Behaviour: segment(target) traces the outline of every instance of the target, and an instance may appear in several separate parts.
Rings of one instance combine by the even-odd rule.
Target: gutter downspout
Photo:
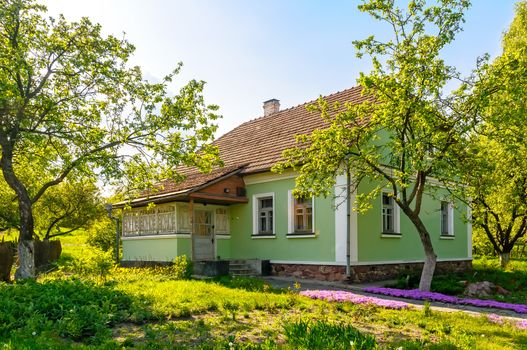
[[[351,227],[350,223],[351,217],[351,202],[350,204],[351,193],[350,189],[351,185],[351,177],[349,165],[347,167],[346,200],[346,213],[347,211],[346,229],[346,276],[349,277],[351,276],[350,261],[350,245],[351,241],[350,237],[351,233]]]

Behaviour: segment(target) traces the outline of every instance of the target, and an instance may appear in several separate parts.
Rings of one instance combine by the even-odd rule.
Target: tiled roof
[[[295,135],[309,134],[317,129],[324,128],[325,124],[318,111],[307,111],[306,107],[316,102],[316,99],[298,106],[283,110],[273,114],[255,119],[244,123],[217,139],[214,143],[220,150],[220,157],[227,167],[238,164],[247,164],[242,173],[249,173],[267,170],[279,161],[284,150],[295,146]],[[361,96],[361,87],[355,87],[324,97],[330,106],[336,102],[347,102],[360,103],[368,98]]]
[[[224,167],[215,169],[209,173],[204,174],[199,172],[189,173],[183,181],[178,183],[170,179],[162,181],[154,187],[157,188],[153,191],[147,191],[142,193],[140,197],[145,197],[149,195],[154,195],[156,196],[161,194],[179,192],[199,187],[205,186],[211,182],[222,177],[240,172],[244,165],[233,165],[231,166],[224,166]]]
[[[222,168],[216,169],[207,175],[195,172],[189,168],[184,168],[179,171],[187,177],[183,182],[177,183],[171,180],[166,180],[161,183],[160,189],[150,195],[155,195],[182,191],[203,185],[216,179],[238,171],[243,174],[265,171],[269,169],[281,159],[281,155],[284,150],[295,146],[295,135],[308,134],[317,129],[324,128],[325,124],[319,112],[306,110],[307,106],[316,103],[316,99],[297,106],[283,110],[267,116],[260,117],[244,123],[217,139],[214,143],[220,150],[220,157],[226,165]],[[361,95],[361,87],[354,87],[324,97],[328,102],[330,106],[336,102],[346,103],[344,102],[360,103],[368,99]],[[141,196],[147,196],[144,192]]]

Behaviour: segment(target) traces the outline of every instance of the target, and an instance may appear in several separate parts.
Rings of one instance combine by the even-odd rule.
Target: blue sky
[[[184,63],[183,70],[173,87],[173,91],[190,79],[198,79],[207,81],[205,96],[208,103],[218,104],[223,117],[218,134],[223,134],[239,124],[262,115],[262,102],[271,98],[279,98],[284,109],[355,85],[359,72],[369,70],[368,60],[360,61],[355,56],[352,41],[372,34],[383,35],[389,28],[357,10],[358,1],[354,0],[264,0],[148,0],[43,0],[52,16],[62,13],[72,21],[86,15],[103,26],[105,33],[121,36],[125,31],[127,39],[137,47],[132,63],[141,66],[146,76],[157,80],[172,70],[180,60]],[[500,38],[514,16],[514,0],[473,0],[473,5],[467,13],[463,32],[458,35],[456,42],[444,52],[447,62],[457,67],[466,74],[473,68],[477,57],[485,53],[495,56],[500,53]]]

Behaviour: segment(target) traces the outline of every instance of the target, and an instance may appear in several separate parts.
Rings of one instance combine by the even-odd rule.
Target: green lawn
[[[246,279],[211,282],[178,280],[184,273],[184,268],[128,269],[112,269],[108,263],[110,256],[100,257],[78,239],[66,238],[59,270],[33,281],[9,285],[0,283],[0,345],[5,349],[66,349],[73,348],[130,349],[168,349],[187,348],[212,349],[319,349],[376,349],[518,349],[527,348],[527,331],[493,323],[485,317],[473,317],[460,313],[426,312],[422,310],[391,310],[373,306],[358,306],[347,303],[334,303],[313,300],[300,296],[294,291],[276,291],[261,281]]]

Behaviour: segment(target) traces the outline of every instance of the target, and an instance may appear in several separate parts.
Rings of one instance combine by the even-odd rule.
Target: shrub
[[[36,337],[48,332],[51,338],[59,336],[72,340],[93,343],[100,343],[109,337],[109,326],[127,319],[133,311],[133,299],[123,293],[107,287],[98,286],[91,282],[70,279],[68,280],[55,280],[39,283],[29,280],[11,285],[7,284],[0,284],[0,339],[4,341],[10,339],[14,341],[23,335]]]
[[[93,248],[85,251],[83,255],[73,259],[62,260],[63,265],[60,267],[64,271],[71,272],[80,276],[96,277],[104,282],[114,265],[112,253],[103,251]]]
[[[192,274],[192,265],[190,260],[184,255],[176,256],[171,267],[170,268],[170,272],[172,279],[178,280],[185,279],[190,279]]]
[[[87,243],[92,246],[100,249],[104,251],[110,251],[113,247],[114,249],[116,232],[115,223],[107,217],[96,222],[89,228],[87,232],[88,236],[87,239]]]

